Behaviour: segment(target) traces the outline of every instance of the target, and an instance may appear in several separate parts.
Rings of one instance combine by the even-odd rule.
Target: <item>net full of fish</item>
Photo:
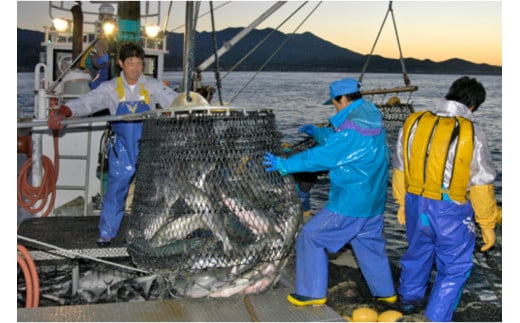
[[[275,282],[294,247],[295,239],[303,220],[300,204],[292,177],[283,177],[275,172],[267,173],[262,163],[265,151],[281,153],[281,134],[276,127],[275,116],[271,110],[228,110],[222,111],[175,112],[171,116],[144,120],[142,137],[139,144],[140,151],[135,180],[136,185],[130,218],[131,224],[127,233],[128,251],[135,265],[157,273],[166,281],[171,294],[183,297],[225,297],[237,294],[251,294],[263,292]]]

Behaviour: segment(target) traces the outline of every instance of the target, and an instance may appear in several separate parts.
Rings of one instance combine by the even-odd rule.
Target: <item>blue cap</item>
[[[332,104],[332,100],[336,97],[341,95],[345,95],[354,93],[359,92],[359,83],[355,79],[351,78],[345,78],[340,80],[332,82],[329,87],[330,89],[330,98],[322,104],[327,105]]]

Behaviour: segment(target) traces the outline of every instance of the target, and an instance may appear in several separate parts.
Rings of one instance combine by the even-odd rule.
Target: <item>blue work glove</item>
[[[267,166],[265,170],[268,172],[273,172],[277,170],[277,161],[278,157],[269,152],[266,152],[263,159],[263,165]]]
[[[96,61],[97,65],[100,67],[101,67],[106,64],[109,63],[109,56],[108,54],[104,54],[104,55],[98,57]]]
[[[304,133],[310,135],[308,136],[313,136],[315,133],[317,127],[315,125],[311,124],[306,124],[302,126],[298,129],[299,134],[300,133]]]

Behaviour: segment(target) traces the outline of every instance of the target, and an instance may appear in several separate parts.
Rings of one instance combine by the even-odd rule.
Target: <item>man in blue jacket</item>
[[[268,172],[277,171],[283,176],[291,173],[306,172],[329,171],[330,183],[329,199],[325,206],[304,225],[298,236],[296,244],[296,292],[288,295],[288,301],[296,306],[319,305],[326,303],[326,297],[328,282],[328,252],[336,253],[345,245],[350,242],[362,273],[373,296],[382,301],[392,303],[397,300],[388,258],[385,249],[386,242],[382,235],[384,223],[383,213],[385,208],[388,180],[390,152],[386,140],[386,132],[383,126],[382,115],[375,105],[363,99],[357,81],[350,77],[330,83],[330,99],[323,104],[333,104],[337,112],[329,120],[333,128],[323,128],[308,124],[301,127],[298,131],[311,135],[319,145],[284,159],[267,152],[264,157],[264,164]]]

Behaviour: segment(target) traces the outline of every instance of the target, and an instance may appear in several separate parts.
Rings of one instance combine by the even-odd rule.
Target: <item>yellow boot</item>
[[[296,306],[320,305],[326,304],[327,298],[312,298],[292,293],[288,295],[287,300],[292,304]]]

